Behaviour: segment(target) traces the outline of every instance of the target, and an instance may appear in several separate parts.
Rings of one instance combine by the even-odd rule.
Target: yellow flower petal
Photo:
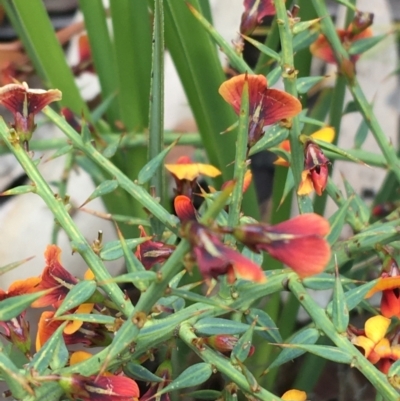
[[[359,336],[352,339],[352,343],[364,349],[365,353],[365,357],[369,358],[368,357],[369,355],[373,349],[375,345],[375,343],[370,339],[364,336]]]
[[[376,344],[382,339],[383,339],[389,327],[391,320],[383,316],[380,315],[369,318],[366,322],[365,325],[365,330],[366,336],[370,339]]]
[[[387,358],[391,356],[392,352],[392,351],[389,340],[386,338],[384,338],[381,340],[375,345],[374,350],[381,358]]]
[[[78,363],[88,359],[92,357],[93,356],[91,353],[84,351],[76,351],[71,354],[70,361],[70,365],[74,365]]]
[[[332,143],[334,139],[335,135],[335,131],[333,127],[327,126],[329,127],[325,127],[317,131],[310,135],[312,138],[324,141],[330,143]]]
[[[302,180],[299,186],[297,193],[299,195],[307,195],[311,193],[314,189],[314,187],[308,171],[309,170],[306,170],[302,172]]]
[[[287,401],[306,401],[307,397],[307,396],[306,392],[294,389],[287,391],[282,395],[281,399]]]
[[[87,280],[93,280],[95,278],[94,274],[90,268],[88,269],[87,270],[84,275],[84,279]]]
[[[63,333],[69,335],[74,333],[79,330],[83,323],[83,321],[77,320],[71,320],[64,329]],[[84,314],[89,313],[93,310],[94,304],[92,303],[84,303],[79,306],[75,312],[76,313]]]
[[[396,276],[394,277],[388,277],[380,278],[372,289],[366,294],[365,298],[369,298],[376,293],[385,290],[400,288],[400,276]]]
[[[192,163],[188,164],[166,164],[165,168],[174,175],[180,180],[186,179],[187,180],[192,181],[201,175],[205,175],[211,177],[215,177],[221,174],[221,171],[212,165],[199,163]]]

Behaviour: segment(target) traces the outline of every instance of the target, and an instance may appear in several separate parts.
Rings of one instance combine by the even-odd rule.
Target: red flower
[[[245,10],[243,14],[242,14],[240,30],[241,33],[247,35],[251,34],[257,26],[261,24],[264,17],[268,16],[275,15],[276,11],[273,0],[245,0],[244,3]]]
[[[261,283],[265,282],[266,278],[261,267],[245,257],[237,251],[227,246],[223,243],[218,235],[202,224],[198,223],[195,219],[195,211],[190,199],[182,195],[175,198],[175,209],[182,222],[182,234],[190,243],[200,271],[204,278],[208,281],[212,278],[216,278],[221,275],[227,274],[228,282],[233,283],[236,277]]]
[[[203,342],[215,350],[220,352],[224,354],[230,354],[238,342],[238,338],[232,335],[226,334],[219,334],[211,336],[202,338]],[[248,356],[254,355],[255,347],[251,344]]]
[[[329,175],[328,166],[330,162],[323,153],[319,146],[310,141],[305,144],[305,152],[304,169],[302,173],[302,180],[298,189],[298,195],[309,195],[314,189],[318,195],[321,196],[326,187]]]
[[[250,117],[248,146],[251,147],[264,135],[264,127],[295,116],[301,111],[302,107],[300,101],[293,96],[283,91],[275,89],[269,89],[267,86],[267,80],[265,76],[261,75],[253,75],[241,74],[230,79],[222,84],[219,89],[220,96],[233,107],[236,114],[240,114],[241,101],[242,93],[244,84],[247,78],[248,83],[249,97],[249,103],[250,107],[249,112]]]
[[[151,269],[154,265],[163,263],[170,257],[176,247],[173,245],[164,244],[163,242],[157,242],[150,240],[148,240],[137,246],[137,249],[135,253],[136,256],[141,262],[145,268],[147,270]],[[140,232],[141,232],[140,237],[143,238],[148,237],[143,227],[144,226],[139,226]]]
[[[48,91],[39,89],[29,89],[26,83],[22,84],[9,84],[0,88],[0,104],[2,105],[12,112],[14,119],[14,123],[12,126],[19,136],[20,140],[24,142],[29,141],[36,127],[34,120],[34,116],[50,103],[61,100],[61,91],[54,89]]]
[[[61,264],[60,259],[61,249],[55,245],[48,245],[45,252],[46,266],[41,277],[41,282],[38,287],[38,290],[53,289],[53,290],[33,303],[32,307],[43,307],[51,305],[55,308],[58,308],[72,287],[79,281],[67,271]]]
[[[92,401],[129,401],[138,400],[139,394],[139,389],[137,383],[133,380],[127,377],[108,374],[98,376],[94,375],[88,377],[77,374],[74,374],[69,377],[61,377],[59,381],[64,390],[73,400]]]
[[[373,21],[373,14],[357,12],[353,21],[346,30],[338,29],[337,33],[341,42],[347,51],[353,43],[361,39],[367,38],[373,35],[372,31],[369,27]],[[309,47],[312,54],[328,63],[337,63],[331,47],[325,36],[321,34],[314,43]],[[354,63],[359,59],[360,55],[351,55],[350,60]]]
[[[330,260],[331,253],[329,244],[323,237],[328,233],[330,229],[328,221],[322,217],[316,214],[311,213],[301,215],[287,221],[272,226],[265,224],[247,224],[231,229],[234,236],[247,247],[255,252],[263,251],[268,252],[271,256],[285,264],[294,270],[300,277],[305,277],[320,273]]]

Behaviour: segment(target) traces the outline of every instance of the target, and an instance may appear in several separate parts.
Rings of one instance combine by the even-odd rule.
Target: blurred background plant
[[[35,137],[20,144],[1,124],[2,152],[12,152],[30,179],[2,194],[19,196],[33,192],[43,199],[55,218],[53,236],[45,241],[57,243],[60,229],[68,235],[72,250],[81,255],[96,280],[56,276],[69,284],[66,300],[45,313],[87,326],[56,325],[52,338],[41,330],[33,354],[28,343],[12,336],[24,310],[44,294],[10,287],[0,302],[0,321],[7,322],[0,369],[13,397],[19,399],[57,400],[64,393],[74,399],[99,399],[87,389],[101,390],[108,370],[114,374],[107,385],[130,388],[130,394],[103,395],[101,399],[113,400],[139,397],[134,382],[118,382],[121,374],[151,386],[141,392],[143,400],[157,392],[164,399],[232,399],[238,393],[269,401],[293,387],[304,390],[312,400],[344,399],[353,391],[352,399],[374,399],[368,380],[383,399],[397,399],[397,321],[380,320],[376,325],[388,327],[375,336],[356,320],[349,326],[349,311],[354,318],[378,313],[366,300],[382,270],[384,278],[397,276],[398,238],[398,181],[397,132],[384,132],[358,80],[358,57],[387,38],[391,30],[381,35],[374,34],[373,9],[360,9],[354,0],[337,0],[346,10],[342,30],[336,30],[324,0],[244,1],[241,31],[234,43],[227,42],[213,27],[209,1],[173,1],[111,0],[106,7],[101,0],[77,1],[85,23],[76,22],[55,32],[43,0],[2,0],[3,11],[18,37],[1,65],[2,85],[37,75],[45,89],[59,89],[63,98],[44,114],[65,133],[62,138],[40,139]],[[238,280],[233,286],[223,280],[213,293],[196,285],[202,276],[194,270],[190,276],[182,273],[194,263],[183,256],[201,240],[186,231],[181,233],[179,219],[171,213],[173,197],[163,163],[168,152],[182,143],[197,148],[190,151],[199,173],[206,175],[207,162],[219,171],[201,185],[211,192],[195,199],[200,205],[201,222],[212,227],[211,218],[224,227],[264,220],[273,225],[290,219],[293,203],[300,212],[324,214],[329,197],[334,211],[327,214],[331,227],[327,239],[335,255],[326,266],[326,272],[300,281],[295,273],[284,270],[280,253],[270,245],[264,258],[240,238],[249,248],[238,246],[245,256],[268,271],[266,285]],[[101,235],[90,245],[69,217],[78,207],[70,203],[66,184],[77,165],[90,174],[97,188],[81,206],[101,197],[108,212],[90,212],[117,223],[119,241],[105,242]],[[195,119],[192,132],[164,131],[164,49],[171,55]],[[344,177],[344,192],[338,188],[338,180],[327,177],[335,160],[347,160],[367,171],[371,166],[385,172],[386,178],[370,203],[365,201]],[[258,90],[262,98],[254,100],[250,79],[243,84],[233,108],[218,89],[228,77],[246,73],[267,76],[267,87]],[[301,100],[303,110],[266,123],[276,104],[263,101],[274,98],[269,88],[283,84],[286,92]],[[54,149],[51,158],[63,160],[63,175],[54,194],[36,167],[44,163],[31,152]],[[342,120],[350,113],[362,116],[351,148],[338,147]],[[85,333],[83,344],[103,346],[94,358],[73,360],[70,347],[78,332]],[[100,91],[93,101],[85,101],[75,79],[86,74],[97,75]],[[198,193],[197,178],[172,171],[178,195]],[[62,48],[73,35],[78,35],[78,61],[69,67]],[[334,290],[331,302],[321,308],[304,290]],[[123,258],[126,273],[112,278],[102,262]],[[317,57],[334,66],[328,76],[312,74],[311,63]],[[242,194],[249,157],[254,179],[249,188]],[[398,291],[397,278],[374,292]],[[301,304],[308,313],[305,325],[296,319]],[[221,192],[212,190],[233,179],[238,182],[235,190],[229,185]],[[329,138],[309,135],[324,128],[335,134]],[[363,143],[374,138],[376,153],[364,150]],[[388,344],[381,356],[375,348],[377,342],[384,339]],[[248,128],[258,131],[258,140],[247,142]],[[287,161],[276,168],[272,177],[274,154]],[[47,266],[62,262],[46,253]],[[367,379],[355,378],[350,367],[356,367]],[[20,262],[3,266],[2,273],[19,266]],[[221,51],[230,64],[224,67],[218,55]],[[234,247],[236,239],[226,234],[226,243]],[[305,253],[318,258],[317,249],[305,249]],[[307,184],[321,196],[310,197]],[[125,294],[116,284],[128,283]],[[34,290],[55,289],[55,283]],[[176,235],[187,238],[177,246]],[[286,363],[303,355],[298,364]],[[284,301],[281,294],[288,289],[290,294]],[[187,186],[190,180],[191,193],[182,192]],[[347,102],[346,87],[353,97]],[[248,101],[248,111],[239,107]],[[337,388],[328,392],[333,380]],[[250,49],[254,59],[245,56]],[[334,87],[324,86],[328,79]]]

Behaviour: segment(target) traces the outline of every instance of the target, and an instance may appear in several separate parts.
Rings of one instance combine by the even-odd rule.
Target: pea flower
[[[321,129],[317,131],[310,135],[310,138],[319,140],[331,143],[333,142],[335,136],[335,132],[333,127],[328,126]],[[289,153],[290,153],[291,149],[290,145],[290,141],[288,139],[283,141],[279,144],[279,148]],[[282,157],[278,157],[278,159],[273,164],[288,167],[290,166],[290,163]]]
[[[307,395],[304,391],[293,389],[286,391],[281,397],[282,400],[289,401],[306,401],[307,399]]]
[[[291,268],[301,277],[305,277],[321,273],[329,261],[331,256],[330,247],[328,243],[323,237],[328,234],[330,228],[329,223],[325,218],[313,213],[304,214],[275,225],[270,225],[261,223],[251,224],[246,224],[226,230],[234,235],[236,239],[255,252],[265,251],[273,257]]]
[[[197,221],[194,207],[189,198],[183,195],[176,197],[174,203],[176,212],[182,223],[182,236],[189,241],[200,271],[207,282],[212,278],[216,279],[218,276],[226,274],[228,282],[232,284],[235,280],[237,276],[243,279],[262,283],[267,280],[261,267],[245,257],[237,251],[225,245],[218,234],[212,231],[207,227]]]
[[[72,400],[91,401],[138,401],[139,393],[139,389],[137,383],[133,380],[127,377],[109,374],[99,375],[85,376],[78,374],[73,374],[70,376],[63,376],[59,378],[59,383]]]
[[[22,313],[8,321],[0,321],[0,326],[5,330],[3,336],[10,340],[11,342],[25,354],[29,354],[31,345],[31,342],[29,326],[29,322],[25,319],[26,311],[23,311]],[[7,291],[0,290],[0,301],[21,295],[32,293],[38,291],[37,287],[40,281],[40,277],[33,277],[23,280],[17,280],[11,284]]]
[[[400,344],[391,345],[390,340],[386,336],[391,320],[381,315],[377,315],[370,318],[366,321],[363,335],[358,335],[351,338],[351,342],[355,345],[363,349],[365,357],[373,364],[376,364],[385,360],[390,363],[391,362],[400,359]],[[385,370],[389,364],[385,363],[384,362]]]
[[[368,13],[364,13],[357,11],[353,21],[347,29],[337,29],[337,34],[345,49],[348,51],[353,44],[359,40],[367,38],[373,35],[371,28],[369,28],[373,21],[373,14]],[[336,60],[330,44],[325,36],[322,33],[310,47],[310,53],[328,63],[335,64]],[[360,56],[359,54],[354,54],[350,56],[351,63],[356,63]]]
[[[300,113],[302,106],[299,100],[293,96],[283,91],[275,89],[268,88],[266,76],[260,75],[253,75],[241,74],[226,81],[219,87],[219,92],[226,102],[232,106],[236,114],[240,114],[241,100],[244,84],[247,78],[249,95],[249,124],[248,147],[253,146],[264,134],[264,127],[293,117]]]
[[[257,26],[261,24],[264,17],[269,16],[275,15],[276,13],[275,5],[273,0],[244,0],[244,6],[245,10],[242,15],[241,20],[240,32],[245,35],[250,35],[254,30]]]
[[[375,286],[367,293],[366,298],[370,297],[376,293],[382,291],[381,305],[380,303],[381,314],[387,318],[395,317],[400,318],[400,271],[396,261],[392,257],[388,257],[384,265],[384,270],[381,275]]]
[[[163,263],[170,257],[174,250],[176,246],[165,244],[162,242],[153,241],[150,239],[137,246],[137,251],[136,249],[135,255],[141,262],[145,268],[147,270],[151,269],[154,265]],[[146,232],[143,227],[144,226],[139,226],[140,233],[140,237],[143,238],[149,237]]]
[[[52,102],[61,100],[61,92],[56,89],[47,90],[35,89],[30,89],[25,82],[21,84],[9,84],[0,88],[0,104],[7,108],[13,114],[14,122],[12,125],[22,142],[27,143],[30,139],[36,127],[34,120],[35,115],[41,111],[45,107]]]
[[[308,140],[305,145],[305,151],[304,169],[302,173],[301,180],[297,193],[299,195],[309,195],[314,189],[318,196],[321,196],[326,187],[329,176],[328,166],[331,162],[326,157],[318,145]]]
[[[63,337],[66,345],[77,344],[82,344],[88,347],[95,346],[107,346],[111,341],[102,325],[94,323],[84,322],[79,321],[80,323],[78,327],[74,326],[74,330],[65,330],[69,327],[67,325],[63,332]],[[60,326],[64,322],[61,320],[54,318],[55,311],[44,311],[40,317],[38,325],[38,330],[36,338],[36,351],[39,351],[45,343]],[[85,311],[80,312],[85,314]]]
[[[166,164],[165,167],[172,175],[175,181],[176,187],[174,190],[177,195],[187,195],[190,199],[197,188],[197,180],[201,174],[213,178],[220,175],[222,172],[212,165],[200,163],[195,163],[187,156],[181,156],[175,164]]]

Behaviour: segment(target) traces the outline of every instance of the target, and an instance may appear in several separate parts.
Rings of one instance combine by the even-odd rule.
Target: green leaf
[[[196,334],[209,336],[219,334],[229,334],[233,335],[242,333],[249,329],[249,325],[243,323],[220,318],[205,318],[200,320],[192,327],[194,327]]]
[[[97,283],[93,280],[83,280],[74,285],[68,293],[62,303],[58,308],[54,316],[58,317],[62,315],[66,312],[80,305],[89,299],[93,295],[97,288]]]
[[[182,394],[183,399],[184,398],[189,399],[189,397],[193,399],[210,400],[212,400],[221,399],[221,392],[216,390],[198,390],[188,393]],[[226,398],[222,398],[225,400],[226,400]]]
[[[333,245],[339,238],[341,234],[344,225],[346,221],[345,219],[347,214],[349,210],[350,203],[353,201],[350,197],[329,219],[330,227],[330,231],[326,239],[330,245]]]
[[[29,257],[20,261],[11,263],[0,267],[0,276],[16,268],[26,262],[33,259],[36,256],[33,256]]]
[[[21,400],[26,400],[30,398],[28,394],[33,395],[33,391],[30,387],[30,385],[27,379],[4,353],[2,348],[0,348],[0,375],[6,382],[14,398]]]
[[[352,199],[351,200],[349,212],[355,216],[358,223],[358,230],[365,228],[369,226],[369,222],[371,215],[371,210],[361,198],[355,191],[346,178],[342,176],[343,181],[347,196]]]
[[[280,144],[284,140],[288,138],[289,132],[286,128],[283,128],[278,125],[273,125],[272,127],[268,128],[265,132],[264,136],[253,146],[251,148],[248,155],[253,155],[263,150],[269,149]]]
[[[400,389],[400,360],[397,360],[391,365],[387,376],[388,376],[388,380],[391,385],[397,389]]]
[[[123,256],[124,255],[121,243],[120,241],[110,241],[112,242],[105,243],[100,253],[101,259],[106,261],[115,260]],[[143,238],[126,239],[126,243],[129,249],[133,249],[149,239],[145,237]]]
[[[272,318],[264,311],[260,309],[251,308],[246,316],[246,320],[250,323],[257,318],[256,322],[257,326],[259,326],[265,330],[256,330],[257,334],[264,338],[268,341],[274,343],[282,343],[283,341],[278,328]]]
[[[332,303],[332,321],[334,326],[338,333],[344,333],[347,329],[349,322],[349,310],[348,310],[341,281],[339,273],[336,267],[335,276],[335,282]]]
[[[299,94],[304,94],[306,93],[318,83],[327,78],[323,76],[317,76],[315,77],[302,77],[297,79],[296,82],[296,87]]]
[[[59,317],[58,320],[69,321],[73,321],[77,320],[90,323],[95,323],[99,324],[110,325],[111,326],[115,324],[115,317],[111,316],[103,315],[94,313],[90,314],[86,314],[74,313],[75,314],[70,314],[64,315]]]
[[[354,146],[356,149],[360,149],[364,143],[368,135],[369,129],[367,122],[364,120],[362,120],[359,126],[355,136],[354,142]]]
[[[113,277],[112,281],[118,283],[131,283],[138,287],[138,288],[142,285],[146,284],[146,282],[150,281],[154,281],[158,278],[156,272],[150,271],[137,271],[135,272],[128,273],[114,277]]]
[[[346,364],[350,364],[352,360],[352,356],[347,352],[333,346],[310,345],[298,344],[288,344],[283,346],[291,349],[296,348],[303,351],[302,353],[309,352],[318,356],[325,359],[340,363]]]
[[[0,192],[0,196],[4,196],[19,195],[28,193],[32,193],[36,192],[36,187],[32,185],[23,185],[5,191],[1,193]]]
[[[96,188],[93,192],[85,201],[81,206],[81,207],[85,205],[94,199],[99,197],[110,193],[117,189],[119,185],[117,181],[115,180],[106,180],[96,187]]]
[[[350,56],[351,55],[356,55],[361,54],[373,47],[384,39],[388,37],[388,36],[387,32],[385,34],[357,40],[358,41],[353,42],[348,52]]]
[[[49,290],[45,290],[47,291],[42,291],[29,294],[19,295],[4,299],[4,300],[0,301],[0,321],[7,321],[12,319],[16,317],[25,310],[36,300],[43,296],[49,292]]]
[[[300,50],[307,48],[316,40],[319,35],[319,33],[311,30],[306,30],[296,35],[293,39],[293,48],[294,52],[298,52]]]
[[[148,182],[154,175],[157,170],[163,162],[166,156],[173,147],[177,144],[178,140],[176,140],[166,148],[154,158],[147,163],[140,171],[138,177],[138,185],[142,185]]]
[[[279,62],[280,62],[281,58],[279,54],[270,48],[263,44],[245,35],[242,35],[243,38],[251,44],[262,53]]]
[[[116,153],[119,147],[121,142],[122,136],[120,136],[119,135],[118,140],[115,140],[111,143],[104,149],[102,153],[104,157],[108,158],[108,159],[114,156]]]
[[[65,346],[62,334],[65,327],[67,323],[62,323],[56,330],[37,353],[34,356],[32,360],[29,364],[29,367],[33,369],[40,374],[43,374],[50,364],[54,357],[60,362],[62,361],[65,356],[61,343]],[[66,363],[68,359],[68,351],[67,349],[66,358],[64,365],[59,367],[63,367]],[[56,355],[58,351],[61,355]]]
[[[317,139],[315,139],[311,137],[308,139],[317,144],[323,149],[325,149],[342,156],[352,161],[360,164],[365,165],[365,163],[361,160],[349,153],[333,144],[328,143],[328,142]]]
[[[310,30],[314,25],[320,21],[320,18],[317,18],[312,20],[306,21],[298,22],[293,26],[292,31],[293,35],[296,35],[306,30]]]
[[[54,153],[48,158],[47,157],[46,162],[53,160],[57,158],[65,155],[73,150],[73,145],[67,145],[62,147],[61,147]]]
[[[251,349],[253,335],[255,324],[255,322],[253,322],[246,331],[239,339],[231,353],[231,359],[232,363],[239,361],[244,362],[247,358]]]
[[[205,382],[211,376],[212,372],[212,365],[208,363],[199,363],[191,366],[185,370],[176,378],[168,385],[156,394],[156,396],[172,391],[184,388],[196,386]]]
[[[136,380],[139,380],[147,382],[161,382],[164,380],[151,372],[143,366],[138,363],[132,362],[128,362],[124,367],[124,372],[130,377]]]
[[[304,344],[315,344],[319,337],[319,333],[317,329],[313,328],[307,328],[292,337],[290,343],[284,345],[297,344],[295,345]],[[270,365],[267,370],[280,366],[285,363],[292,360],[305,353],[305,351],[298,348],[284,348],[278,356]]]

